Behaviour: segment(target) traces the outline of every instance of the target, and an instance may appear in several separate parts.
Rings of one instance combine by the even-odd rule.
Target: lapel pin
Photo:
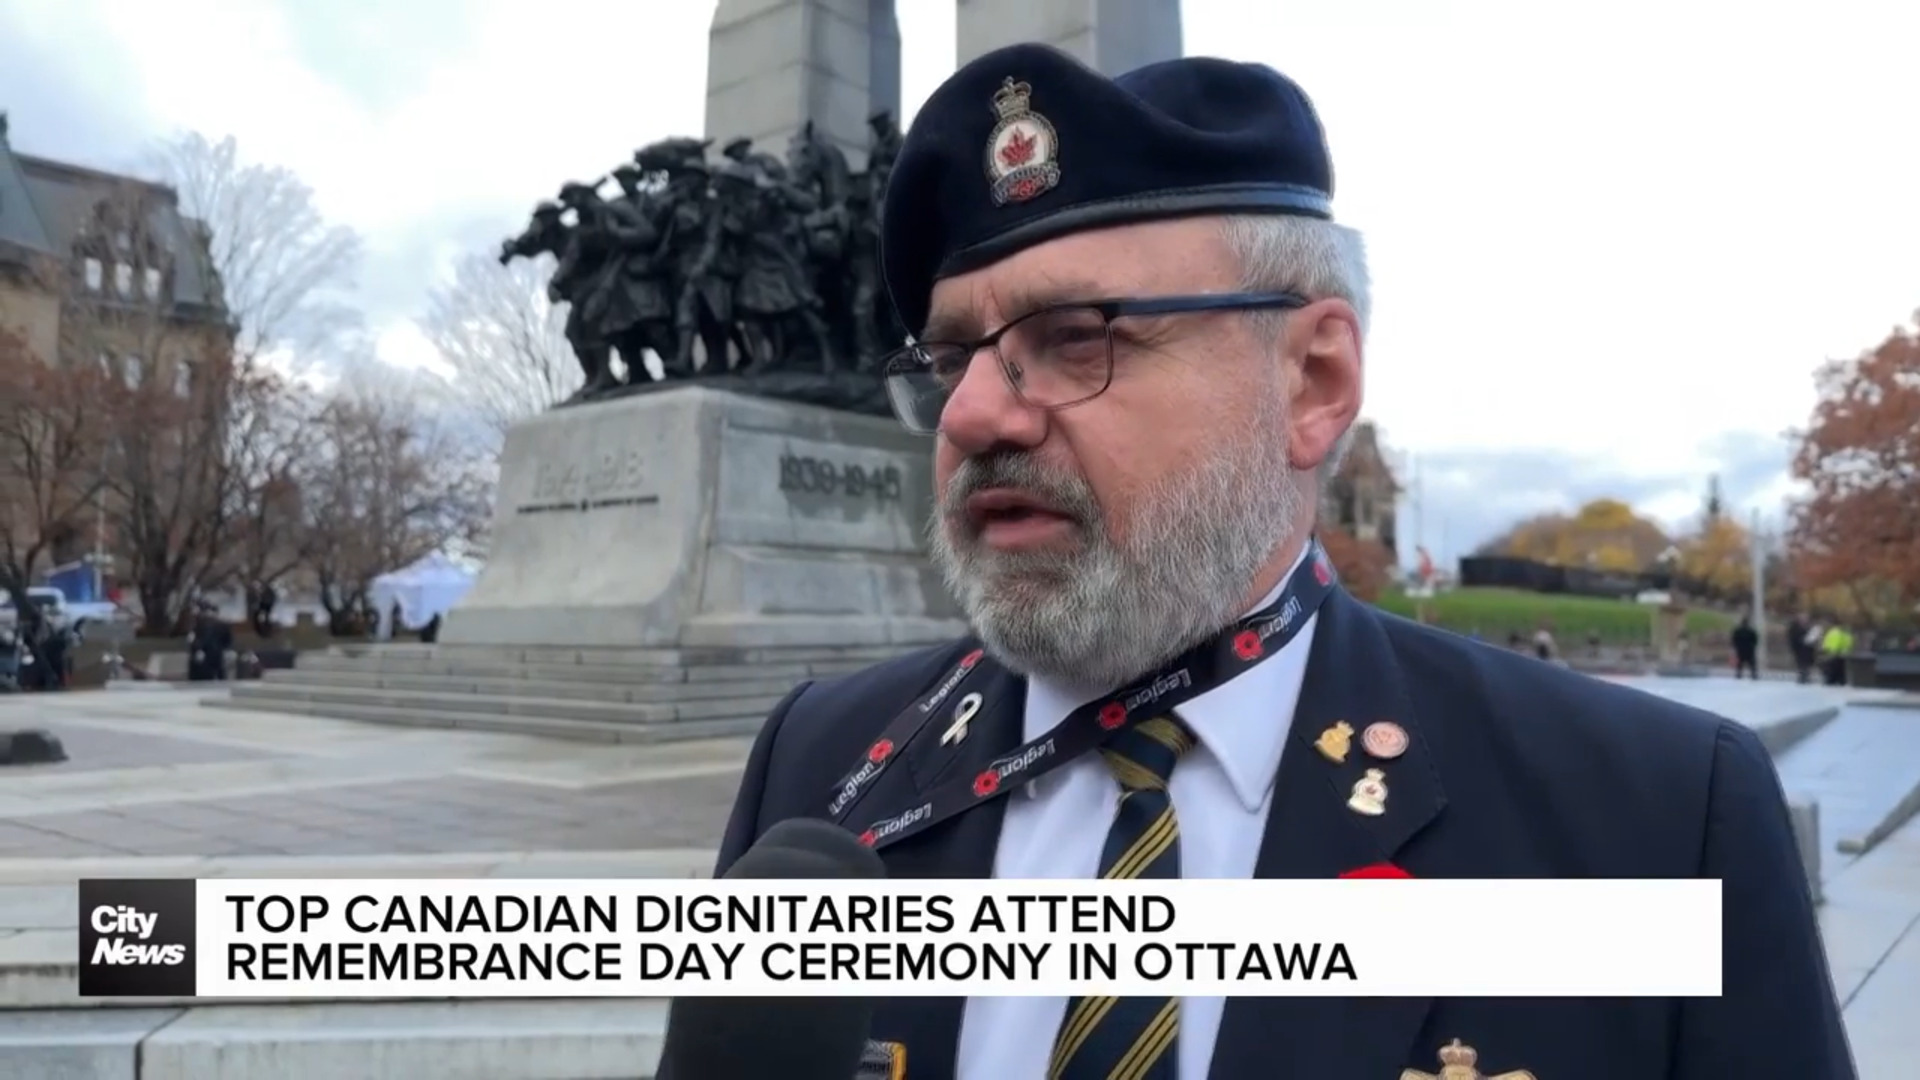
[[[955,710],[952,723],[942,735],[940,741],[941,745],[956,745],[965,739],[970,721],[978,711],[982,703],[982,696],[976,692],[965,696]]]
[[[1353,811],[1369,816],[1379,816],[1384,813],[1388,792],[1383,771],[1378,769],[1367,769],[1362,779],[1356,782],[1347,804]]]
[[[1376,759],[1387,760],[1396,759],[1406,752],[1410,741],[1406,730],[1398,724],[1388,721],[1382,721],[1368,725],[1362,735],[1362,744],[1367,753]]]
[[[1351,725],[1344,721],[1340,721],[1322,732],[1314,744],[1317,750],[1330,761],[1337,764],[1344,762],[1350,750],[1351,740],[1354,730]]]
[[[1437,1052],[1442,1066],[1438,1074],[1411,1069],[1402,1070],[1400,1080],[1536,1080],[1534,1074],[1526,1070],[1517,1070],[1490,1076],[1481,1073],[1477,1067],[1477,1051],[1456,1038]]]

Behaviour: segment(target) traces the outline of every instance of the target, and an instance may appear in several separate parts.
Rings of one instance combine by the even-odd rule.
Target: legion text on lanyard
[[[921,804],[862,825],[849,824],[879,776],[934,722],[934,712],[993,661],[977,649],[971,652],[927,694],[903,711],[869,748],[863,760],[837,784],[826,809],[834,822],[858,831],[861,841],[876,848],[895,843],[1036,780],[1098,747],[1118,729],[1162,714],[1228,681],[1281,651],[1335,586],[1335,573],[1317,538],[1274,603],[1246,617],[1149,676],[1112,695],[1081,706],[1044,735],[995,760],[976,776],[955,778],[935,788]]]

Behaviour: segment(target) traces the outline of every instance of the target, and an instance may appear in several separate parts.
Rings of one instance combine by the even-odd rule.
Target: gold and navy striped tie
[[[1162,716],[1116,732],[1101,751],[1122,789],[1119,806],[1102,854],[1100,877],[1106,879],[1177,879],[1180,875],[1177,821],[1167,785],[1177,760],[1194,745],[1194,736],[1174,718]],[[1175,1080],[1179,1001],[1171,998],[1076,997],[1069,1002],[1050,1063],[1049,1080]]]

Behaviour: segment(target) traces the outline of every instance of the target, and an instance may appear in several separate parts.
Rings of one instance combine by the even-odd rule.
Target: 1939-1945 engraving
[[[869,498],[883,502],[900,500],[903,496],[903,478],[900,470],[893,466],[869,468],[853,464],[844,464],[802,455],[782,454],[779,467],[779,488],[782,492],[848,496],[855,498]]]

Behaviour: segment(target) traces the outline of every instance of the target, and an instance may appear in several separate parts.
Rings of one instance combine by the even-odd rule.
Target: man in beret
[[[1332,172],[1322,127],[1297,85],[1266,67],[1195,58],[1158,64],[1109,80],[1050,48],[1022,44],[983,56],[947,79],[919,112],[895,165],[882,220],[885,281],[912,342],[887,362],[887,387],[903,424],[931,437],[938,486],[931,547],[975,636],[794,690],[776,709],[754,747],[720,855],[720,872],[781,819],[827,817],[876,847],[893,877],[1486,878],[1716,878],[1724,881],[1724,996],[1716,999],[888,999],[879,1004],[873,1039],[903,1046],[912,1079],[1375,1080],[1428,1077],[1843,1080],[1854,1074],[1788,813],[1766,749],[1741,725],[1383,614],[1345,594],[1313,537],[1316,504],[1360,407],[1370,290],[1360,237],[1331,219]],[[1489,317],[1463,295],[1463,326]]]

